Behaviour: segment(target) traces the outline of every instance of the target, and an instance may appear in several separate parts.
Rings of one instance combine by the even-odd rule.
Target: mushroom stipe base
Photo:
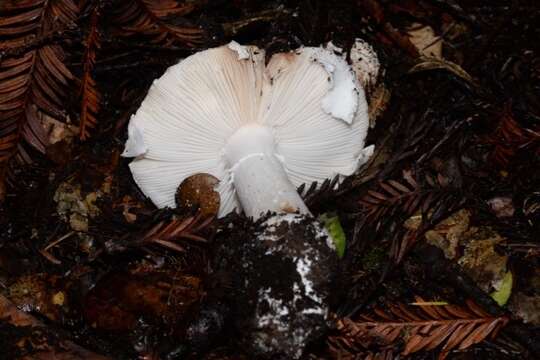
[[[309,215],[309,211],[288,177],[283,165],[286,160],[276,152],[276,145],[272,131],[269,127],[253,123],[244,126],[237,130],[229,139],[225,148],[225,157],[230,168],[231,176],[236,192],[245,214],[256,219],[268,211],[279,213],[290,213],[299,212]]]
[[[303,214],[291,214],[283,215],[269,214],[242,231],[238,228],[233,231],[239,237],[229,238],[225,233],[217,241],[221,244],[213,257],[213,265],[215,272],[220,274],[227,273],[232,280],[224,296],[231,309],[235,328],[238,332],[235,336],[252,353],[269,359],[295,359],[300,357],[305,347],[323,335],[328,326],[329,299],[335,280],[338,258],[335,250],[327,245],[328,236],[321,223],[311,216]]]

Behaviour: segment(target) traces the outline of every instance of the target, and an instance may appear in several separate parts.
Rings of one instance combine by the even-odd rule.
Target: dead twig
[[[62,262],[54,256],[47,250],[49,250],[70,237],[75,234],[75,231],[71,231],[58,239],[50,243],[44,248],[39,251],[46,259],[57,265],[61,264]]]

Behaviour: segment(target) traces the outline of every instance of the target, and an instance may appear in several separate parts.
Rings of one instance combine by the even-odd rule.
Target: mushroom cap
[[[224,156],[225,147],[229,138],[243,125],[257,123],[271,128],[275,142],[275,155],[280,159],[291,182],[296,186],[306,183],[320,182],[338,175],[351,175],[372,154],[372,147],[363,148],[369,124],[367,105],[363,91],[350,67],[343,58],[324,48],[304,47],[293,52],[274,54],[266,66],[264,51],[252,46],[242,46],[233,42],[228,45],[199,52],[168,68],[162,77],[155,80],[141,106],[130,120],[127,140],[123,156],[136,158],[129,165],[135,181],[144,193],[159,207],[175,207],[175,193],[178,186],[185,178],[196,173],[209,173],[221,180],[217,188],[221,196],[220,217],[241,206],[236,197],[229,165]]]

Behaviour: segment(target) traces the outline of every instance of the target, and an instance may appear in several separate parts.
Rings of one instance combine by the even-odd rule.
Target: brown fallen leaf
[[[427,57],[423,56],[419,58],[418,63],[411,68],[408,72],[413,73],[424,71],[437,70],[446,70],[469,83],[470,85],[477,86],[477,83],[462,67],[457,64],[447,60],[431,57]]]
[[[110,360],[110,358],[92,352],[68,340],[60,339],[56,342],[47,342],[43,343],[42,339],[35,339],[30,336],[13,339],[13,346],[20,349],[20,359],[57,360]],[[30,327],[33,329],[45,328],[43,324],[32,316],[20,310],[4,296],[0,294],[0,319],[16,327]],[[1,349],[3,355],[9,355],[10,349]],[[40,346],[33,346],[38,344]]]
[[[101,330],[112,331],[129,331],[135,327],[139,318],[160,319],[174,324],[188,314],[189,309],[202,297],[201,282],[199,278],[193,276],[178,274],[174,271],[159,271],[155,270],[139,273],[117,272],[108,274],[90,291],[85,299],[84,314],[86,321],[93,327]]]
[[[413,45],[417,48],[420,54],[427,57],[431,57],[435,58],[442,59],[442,46],[443,42],[442,38],[436,35],[432,27],[428,25],[418,24],[420,23],[413,23],[407,32],[409,36],[409,39]]]

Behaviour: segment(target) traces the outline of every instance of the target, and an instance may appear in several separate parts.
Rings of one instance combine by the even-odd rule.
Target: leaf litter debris
[[[332,214],[333,224],[341,225],[339,270],[333,299],[334,327],[310,347],[304,358],[335,359],[452,358],[535,359],[540,352],[540,273],[540,50],[539,39],[540,6],[533,2],[507,1],[348,0],[335,3],[321,0],[260,2],[251,0],[220,1],[72,0],[8,0],[0,3],[0,336],[1,358],[51,358],[61,353],[68,358],[228,359],[251,358],[239,341],[243,324],[231,297],[239,291],[237,272],[215,266],[217,250],[253,235],[253,223],[237,214],[216,220],[219,199],[213,189],[216,181],[206,174],[197,174],[178,191],[178,209],[156,210],[135,186],[125,160],[118,160],[127,131],[127,123],[152,83],[170,66],[196,51],[235,40],[264,48],[268,55],[302,46],[318,46],[329,41],[346,52],[360,39],[371,45],[381,59],[377,79],[371,79],[369,143],[375,143],[375,154],[358,173],[345,179],[331,179],[322,184],[305,184],[299,191],[314,215]]]

